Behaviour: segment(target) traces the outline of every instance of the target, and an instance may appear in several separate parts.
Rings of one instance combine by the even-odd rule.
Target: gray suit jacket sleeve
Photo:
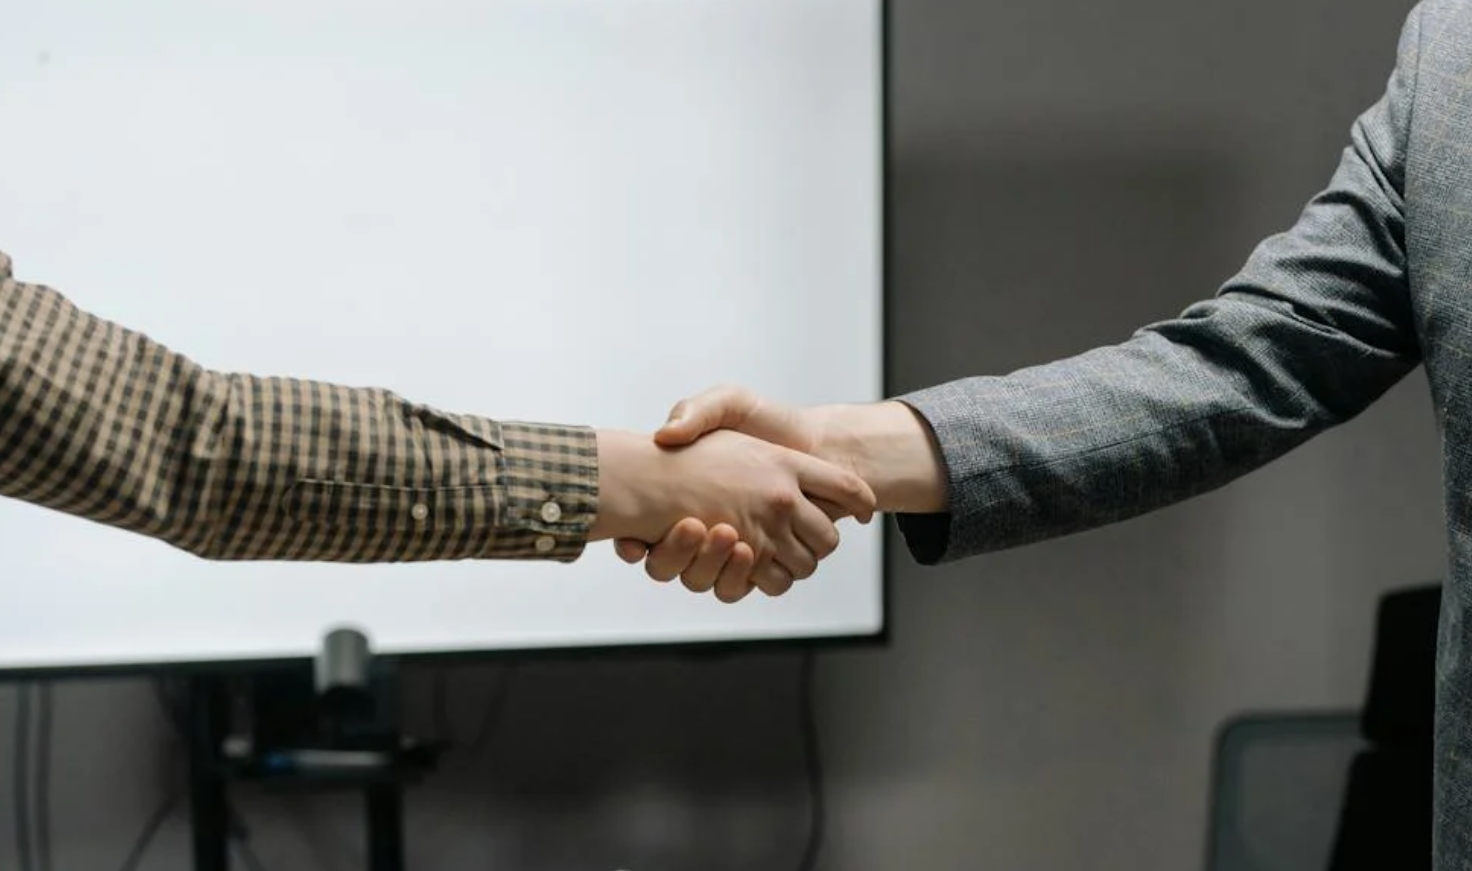
[[[1416,80],[1420,6],[1406,20],[1393,73],[1382,99],[1357,119],[1331,184],[1311,200],[1290,230],[1265,240],[1213,299],[1193,305],[1175,319],[1145,327],[1121,344],[1000,377],[968,378],[898,397],[919,412],[933,428],[947,467],[951,501],[946,515],[902,516],[898,520],[915,559],[933,564],[1076,532],[1141,514],[1216,488],[1288,452],[1322,430],[1354,417],[1419,364],[1421,355],[1410,306],[1404,232],[1404,157]]]

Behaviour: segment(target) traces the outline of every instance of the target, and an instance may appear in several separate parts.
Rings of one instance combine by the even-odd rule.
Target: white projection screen
[[[883,0],[111,0],[0,1],[0,248],[13,257],[18,280],[52,285],[83,308],[137,330],[211,368],[391,389],[417,402],[497,418],[653,430],[676,398],[719,382],[739,382],[791,403],[874,400],[883,394]],[[0,500],[0,670],[145,668],[313,656],[329,628],[359,626],[380,654],[406,655],[877,636],[884,628],[882,524],[843,524],[844,545],[814,576],[777,600],[754,594],[735,606],[652,581],[597,542],[578,563],[467,562],[369,566],[207,562],[158,542],[8,500]]]

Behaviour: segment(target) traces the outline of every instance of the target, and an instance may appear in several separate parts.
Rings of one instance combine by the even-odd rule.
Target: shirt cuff
[[[534,559],[570,562],[580,557],[588,541],[588,536],[598,510],[598,461],[596,435],[590,427],[513,422],[499,423],[500,471],[505,498],[489,557],[501,559]]]
[[[920,565],[933,566],[945,562],[951,537],[952,515],[948,513],[931,514],[895,514],[896,522],[912,558]]]

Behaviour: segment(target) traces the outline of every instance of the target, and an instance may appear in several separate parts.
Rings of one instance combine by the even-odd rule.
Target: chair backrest
[[[1212,805],[1206,871],[1419,871],[1430,868],[1434,675],[1441,588],[1434,583],[1385,593],[1379,604],[1364,710],[1303,714],[1257,714],[1232,719],[1219,731],[1214,758]]]
[[[1331,865],[1352,762],[1367,747],[1358,710],[1305,714],[1246,715],[1229,721],[1217,734],[1206,867],[1208,871],[1327,871]]]
[[[1363,733],[1380,748],[1428,753],[1433,739],[1435,703],[1435,677],[1441,597],[1440,584],[1394,590],[1383,595],[1377,608],[1374,645],[1362,719]]]

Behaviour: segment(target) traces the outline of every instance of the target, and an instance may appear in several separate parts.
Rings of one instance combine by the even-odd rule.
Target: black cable
[[[264,871],[264,866],[259,859],[250,844],[250,831],[243,816],[232,803],[227,806],[227,812],[230,818],[230,830],[231,840],[238,854],[248,871]]]
[[[188,744],[188,732],[185,712],[178,699],[171,695],[167,682],[163,679],[155,679],[152,683],[153,691],[160,711],[178,740],[183,744]]]
[[[182,701],[170,692],[169,686],[163,679],[153,680],[153,692],[161,713],[180,744],[188,745],[187,715]],[[230,839],[242,861],[249,871],[263,871],[264,867],[250,845],[250,831],[234,803],[227,802],[228,830]]]
[[[496,689],[491,696],[482,715],[480,724],[475,735],[468,744],[468,752],[473,757],[479,757],[485,744],[495,733],[507,704],[511,688],[517,673],[517,665],[513,663],[505,667]]]
[[[53,689],[50,682],[42,682],[38,690],[38,720],[36,728],[35,817],[35,852],[39,871],[51,871],[51,822],[50,817],[51,767],[53,720]]]
[[[246,867],[248,871],[265,871],[265,867],[245,840],[236,840],[234,843],[237,853]]]
[[[19,871],[30,871],[34,868],[30,832],[29,794],[30,790],[29,761],[32,685],[25,681],[17,687],[13,750],[13,783],[15,834]]]
[[[174,808],[182,799],[184,792],[182,787],[176,789],[162,799],[140,833],[121,867],[121,871],[134,871],[141,862],[158,831],[167,820]],[[169,696],[167,686],[163,679],[151,681],[155,698],[162,714],[179,742],[186,743],[187,732],[182,717],[182,712]]]
[[[139,835],[128,855],[121,866],[119,871],[136,871],[153,839],[171,814],[183,795],[183,790],[179,789],[172,792],[159,804]]]
[[[505,667],[498,683],[488,699],[473,737],[468,741],[461,742],[455,735],[449,716],[447,678],[443,671],[437,672],[433,688],[434,724],[435,738],[474,757],[478,757],[486,744],[495,733],[507,704],[512,685],[517,672],[517,663],[511,663]]]
[[[453,743],[448,706],[447,676],[444,669],[439,669],[434,673],[432,687],[432,716],[433,720],[432,729],[433,738],[436,743]]]
[[[813,687],[816,655],[809,649],[804,652],[800,665],[799,702],[801,726],[805,750],[806,770],[810,799],[810,816],[809,837],[799,867],[803,871],[813,871],[816,867],[824,834],[825,808],[820,749],[820,738],[817,725]]]

